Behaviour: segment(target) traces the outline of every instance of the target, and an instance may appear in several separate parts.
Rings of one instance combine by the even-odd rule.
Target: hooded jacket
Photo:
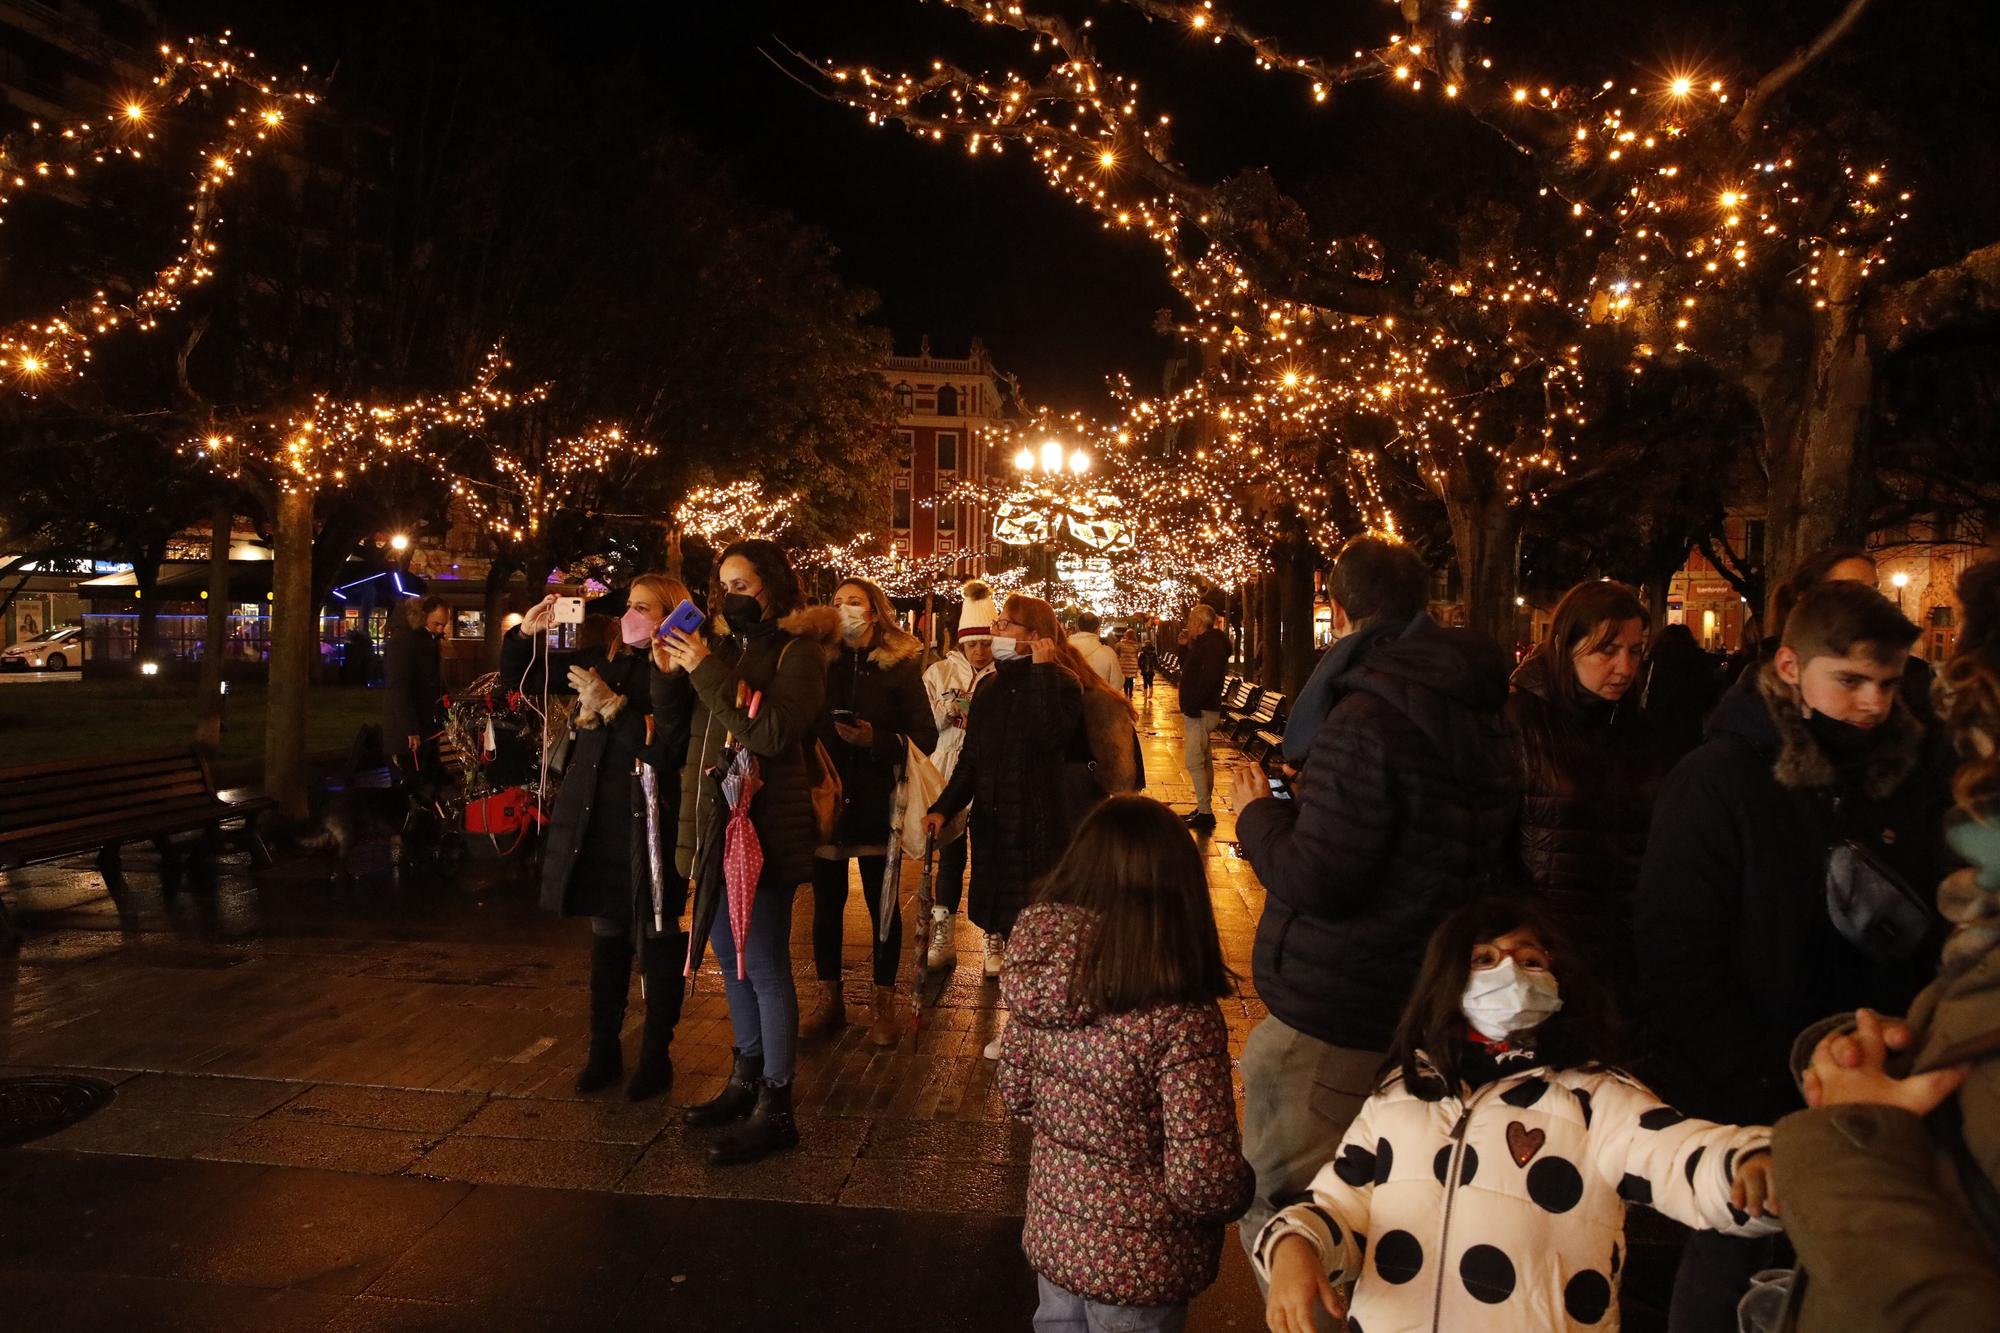
[[[793,887],[810,881],[818,837],[803,751],[824,708],[825,658],[820,644],[798,639],[793,628],[809,627],[796,613],[777,624],[762,623],[744,632],[735,631],[720,614],[711,619],[710,654],[690,676],[694,693],[687,756],[681,770],[682,792],[676,866],[683,880],[691,873],[697,836],[716,800],[713,784],[701,781],[703,772],[717,763],[732,736],[758,758],[763,786],[754,799],[750,815],[765,858],[761,884]],[[661,707],[675,673],[655,673],[654,706]],[[762,694],[755,718],[751,717],[747,702],[753,693]]]
[[[1768,1147],[1769,1130],[1687,1119],[1623,1073],[1601,1068],[1557,1069],[1542,1065],[1506,1073],[1477,1089],[1425,1100],[1397,1075],[1365,1103],[1334,1156],[1314,1177],[1308,1197],[1276,1213],[1253,1242],[1252,1260],[1267,1279],[1274,1246],[1287,1235],[1310,1241],[1333,1283],[1354,1282],[1349,1325],[1373,1333],[1454,1332],[1529,1333],[1576,1328],[1616,1330],[1627,1204],[1643,1203],[1687,1226],[1752,1236],[1771,1234],[1777,1225],[1732,1210],[1730,1199],[1737,1163]]]
[[[1114,689],[1122,689],[1123,673],[1118,653],[1103,643],[1098,633],[1079,631],[1068,635],[1068,644],[1075,649],[1093,671]]]
[[[815,725],[815,734],[831,756],[841,778],[845,804],[835,838],[841,848],[881,848],[887,844],[897,769],[904,763],[906,738],[927,754],[937,744],[937,733],[921,678],[922,641],[892,625],[876,625],[873,643],[859,652],[842,641],[839,612],[831,606],[805,608],[786,622],[791,631],[820,645],[826,664],[825,705]],[[874,738],[867,748],[855,746],[838,736],[833,711],[850,710],[873,726]]]
[[[1258,799],[1238,815],[1239,845],[1268,894],[1252,954],[1256,989],[1276,1017],[1298,1031],[1333,1045],[1369,1051],[1385,1050],[1415,979],[1427,941],[1441,918],[1504,876],[1504,845],[1515,811],[1500,716],[1508,679],[1505,653],[1472,631],[1439,628],[1426,617],[1372,650],[1359,668],[1337,682],[1341,696],[1313,740],[1294,800]]]
[[[1924,980],[1924,965],[1876,963],[1841,936],[1828,917],[1824,885],[1830,848],[1850,837],[1895,869],[1909,886],[1936,884],[1949,862],[1940,827],[1949,803],[1946,771],[1936,764],[1922,724],[1899,702],[1861,761],[1838,767],[1813,737],[1793,692],[1766,662],[1749,688],[1730,691],[1712,717],[1708,739],[1669,774],[1658,799],[1634,908],[1639,992],[1656,1030],[1657,1077],[1666,1092],[1692,1113],[1739,1122],[1769,1123],[1801,1104],[1785,1070],[1794,1034],[1825,1015],[1864,1006],[1901,1014]]]
[[[973,843],[967,914],[980,929],[1005,934],[1032,900],[1035,881],[1058,861],[1088,806],[1078,797],[1081,786],[1096,789],[1087,771],[1092,756],[1084,726],[1083,688],[1061,665],[1016,658],[1004,662],[975,692],[958,763],[932,811],[949,819],[970,804]]]
[[[1359,625],[1330,645],[1292,702],[1283,735],[1282,749],[1285,759],[1295,767],[1302,766],[1321,725],[1341,696],[1337,684],[1355,670],[1373,645],[1404,633],[1419,620],[1434,624],[1426,611],[1410,621],[1394,621],[1378,618]]]
[[[1010,939],[1002,988],[1011,1019],[1003,1035],[998,1087],[1008,1111],[1034,1127],[1023,1244],[1031,1266],[1046,1279],[1088,1300],[1117,1305],[1169,1305],[1185,1303],[1215,1282],[1225,1226],[1243,1214],[1253,1195],[1254,1177],[1240,1150],[1225,1022],[1216,1003],[1158,1005],[1120,1014],[1104,1014],[1073,993],[1071,978],[1097,918],[1083,908],[1043,903],[1023,912]]]
[[[1650,727],[1633,697],[1613,703],[1592,698],[1574,706],[1559,698],[1547,646],[1529,655],[1514,675],[1504,714],[1521,804],[1518,853],[1528,889],[1551,902],[1579,933],[1610,960],[1629,953],[1631,895],[1640,873],[1659,778]]]

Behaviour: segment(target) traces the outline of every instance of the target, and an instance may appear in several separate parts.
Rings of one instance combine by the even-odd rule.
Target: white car
[[[80,667],[86,656],[86,647],[82,626],[71,626],[52,631],[36,639],[14,645],[0,652],[0,668],[11,670],[29,669],[59,671]]]

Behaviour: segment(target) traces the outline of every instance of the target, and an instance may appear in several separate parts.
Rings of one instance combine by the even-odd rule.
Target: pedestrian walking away
[[[1201,857],[1167,808],[1145,797],[1125,796],[1102,803],[1088,818],[1013,933],[1003,993],[1014,1019],[1004,1035],[998,1083],[1007,1110],[1034,1127],[1022,1243],[1041,1288],[1036,1330],[1178,1330],[1185,1323],[1187,1303],[1216,1280],[1225,1227],[1248,1205],[1254,1180],[1241,1152],[1230,1081],[1227,1033],[1217,1001],[1234,989],[1222,958]]]
[[[742,1164],[797,1145],[798,1133],[791,1106],[799,1014],[790,953],[792,902],[798,889],[810,881],[818,835],[804,751],[824,706],[825,658],[818,644],[798,639],[787,624],[803,602],[803,590],[781,547],[763,539],[736,542],[722,552],[707,599],[712,615],[702,631],[691,635],[669,628],[653,652],[663,683],[674,667],[686,673],[696,694],[683,781],[677,867],[689,875],[700,851],[696,838],[713,825],[721,785],[703,775],[722,758],[730,737],[756,759],[762,783],[749,813],[763,855],[747,929],[739,936],[726,910],[717,913],[708,939],[723,973],[735,1051],[729,1080],[715,1099],[687,1108],[686,1121],[695,1128],[727,1127],[709,1152],[711,1163]]]
[[[609,1086],[624,1072],[621,1034],[635,955],[646,1005],[639,1060],[626,1089],[634,1101],[664,1094],[673,1079],[670,1044],[682,1010],[687,939],[679,930],[686,877],[668,874],[657,888],[664,898],[656,915],[654,868],[669,856],[680,805],[680,772],[688,747],[694,693],[683,673],[655,669],[648,649],[663,619],[689,595],[678,579],[646,573],[630,584],[622,617],[589,616],[575,653],[551,657],[546,645],[558,598],[551,593],[502,642],[502,676],[524,693],[540,696],[544,677],[560,678],[576,697],[568,721],[574,736],[553,805],[542,860],[542,907],[560,915],[589,917],[591,924],[589,1054],[574,1086],[585,1095]],[[653,771],[651,783],[634,774],[638,763]]]
[[[924,683],[938,737],[931,763],[948,783],[956,767],[965,739],[972,701],[977,688],[994,674],[992,623],[995,613],[990,585],[974,579],[963,586],[955,650],[924,673]],[[945,971],[954,966],[956,958],[955,918],[962,902],[970,853],[970,840],[961,817],[945,829],[937,860],[936,897],[925,945],[927,971]],[[998,936],[989,936],[984,952],[986,976],[998,977],[1000,957]]]
[[[806,609],[793,619],[794,632],[823,646],[826,654],[825,705],[814,727],[818,739],[835,761],[845,800],[830,842],[815,849],[813,946],[819,993],[801,1024],[801,1037],[823,1037],[837,1032],[846,1022],[841,979],[843,933],[851,864],[858,864],[870,922],[873,998],[868,1040],[878,1046],[894,1045],[901,1031],[894,996],[903,936],[899,887],[885,883],[889,843],[899,832],[892,825],[892,802],[908,743],[927,753],[937,745],[937,732],[921,677],[922,642],[898,627],[888,598],[877,585],[862,579],[847,579],[836,588],[830,606]],[[885,909],[892,920],[886,938],[875,926]]]

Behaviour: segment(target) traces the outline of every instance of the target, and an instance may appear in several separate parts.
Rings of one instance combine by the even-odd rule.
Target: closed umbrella
[[[698,782],[707,787],[708,801],[697,803],[695,856],[690,870],[694,888],[691,907],[689,947],[683,975],[693,977],[708,940],[715,916],[726,896],[724,856],[731,810],[723,789],[723,779],[728,761],[705,770]]]
[[[762,783],[757,759],[746,750],[739,750],[721,786],[729,807],[723,853],[723,872],[730,920],[736,948],[739,981],[747,978],[747,951],[745,947],[751,911],[764,860],[761,843],[750,817],[751,804]]]

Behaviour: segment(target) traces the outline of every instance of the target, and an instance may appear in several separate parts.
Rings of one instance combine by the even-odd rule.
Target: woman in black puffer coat
[[[1629,975],[1631,896],[1639,874],[1660,770],[1651,730],[1631,693],[1643,663],[1649,618],[1636,592],[1612,581],[1589,581],[1570,590],[1558,605],[1549,637],[1515,672],[1505,714],[1521,802],[1518,851],[1528,889],[1558,908],[1572,936],[1594,952],[1609,976]]]
[[[815,903],[813,941],[820,997],[801,1025],[801,1037],[832,1036],[846,1021],[841,982],[843,931],[851,861],[858,862],[869,916],[874,990],[870,1043],[893,1047],[901,1034],[895,1011],[895,983],[902,942],[900,903],[890,903],[891,927],[885,940],[877,930],[889,840],[895,837],[893,795],[909,741],[927,756],[936,747],[937,733],[922,678],[922,643],[895,625],[893,609],[882,589],[865,579],[847,579],[834,592],[832,604],[807,611],[828,654],[826,704],[815,730],[840,774],[845,804],[832,842],[817,849],[813,881]]]
[[[589,1054],[575,1087],[584,1094],[606,1087],[623,1073],[621,1037],[635,952],[647,1004],[639,1062],[626,1089],[634,1101],[663,1093],[673,1080],[669,1046],[681,1011],[686,936],[676,930],[685,899],[685,878],[667,877],[663,930],[655,931],[644,793],[635,768],[641,761],[655,771],[663,856],[678,825],[681,764],[686,753],[693,696],[684,674],[656,684],[647,646],[664,617],[688,594],[680,581],[650,573],[633,580],[623,618],[590,617],[580,647],[551,661],[533,637],[548,629],[556,598],[546,598],[502,641],[502,680],[538,697],[544,671],[578,693],[572,721],[575,739],[554,800],[542,863],[542,906],[553,913],[591,918]]]

